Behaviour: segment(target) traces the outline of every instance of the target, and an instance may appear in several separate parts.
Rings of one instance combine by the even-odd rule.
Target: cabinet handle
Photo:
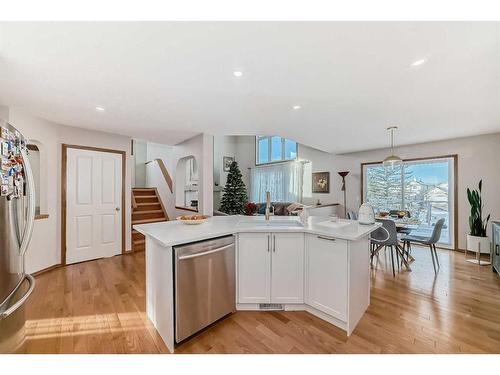
[[[495,248],[495,252],[497,256],[500,255],[499,252],[499,247],[500,245],[498,244],[496,244]]]
[[[273,237],[273,252],[276,252],[276,238],[274,234]]]
[[[267,235],[267,251],[270,252],[270,235]]]
[[[318,234],[317,238],[330,241],[335,241],[335,238],[326,237],[319,235]]]

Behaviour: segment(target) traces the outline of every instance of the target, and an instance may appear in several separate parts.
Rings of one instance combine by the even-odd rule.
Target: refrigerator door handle
[[[25,173],[27,185],[27,198],[28,204],[26,225],[24,227],[21,239],[20,248],[20,255],[24,256],[28,247],[32,235],[35,213],[34,184],[34,180],[27,152],[23,149],[21,151],[23,163],[23,168]]]
[[[25,303],[32,293],[35,287],[35,280],[32,275],[26,274],[25,277],[27,279],[29,283],[29,287],[26,293],[14,304],[12,306],[1,313],[0,314],[0,319],[4,319],[11,315],[13,313]]]

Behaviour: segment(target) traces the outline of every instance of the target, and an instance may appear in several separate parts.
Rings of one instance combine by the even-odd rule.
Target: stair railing
[[[165,181],[171,193],[173,193],[173,182],[171,177],[169,173],[163,160],[159,158],[154,159],[156,160],[149,161],[144,164],[148,164],[155,161],[156,161],[161,171]]]

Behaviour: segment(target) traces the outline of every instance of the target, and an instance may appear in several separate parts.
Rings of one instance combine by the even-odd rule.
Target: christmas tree
[[[230,166],[226,184],[223,190],[223,194],[221,201],[220,211],[231,215],[244,214],[245,210],[245,205],[248,200],[245,183],[242,180],[242,176],[236,161],[233,161]]]

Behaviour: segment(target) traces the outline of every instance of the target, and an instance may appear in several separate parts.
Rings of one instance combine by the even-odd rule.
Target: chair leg
[[[370,255],[370,265],[373,266],[373,259],[376,254],[377,258],[379,254],[379,252],[384,245],[378,245],[378,247],[375,243],[374,245]]]
[[[405,265],[404,266],[408,269],[406,270],[411,271],[408,260],[404,258],[404,250],[400,247],[402,246],[397,245],[396,248],[396,250],[401,252],[401,266]]]
[[[402,249],[403,255],[406,255],[406,262],[409,263],[409,256],[410,258],[409,251],[409,242],[407,241],[403,241],[403,244]]]
[[[395,268],[394,261],[393,248],[391,245],[390,249],[391,247],[391,259],[392,265],[393,277],[395,277]]]
[[[399,250],[397,244],[396,246],[396,256],[398,272],[400,271],[400,267],[399,254]],[[392,251],[392,247],[391,245],[391,249]]]
[[[429,246],[431,253],[432,260],[435,273],[437,273],[435,261],[434,259],[434,255],[432,245],[429,245]]]
[[[439,260],[435,244],[433,244],[433,247],[436,260],[438,268],[439,270],[440,266]]]

